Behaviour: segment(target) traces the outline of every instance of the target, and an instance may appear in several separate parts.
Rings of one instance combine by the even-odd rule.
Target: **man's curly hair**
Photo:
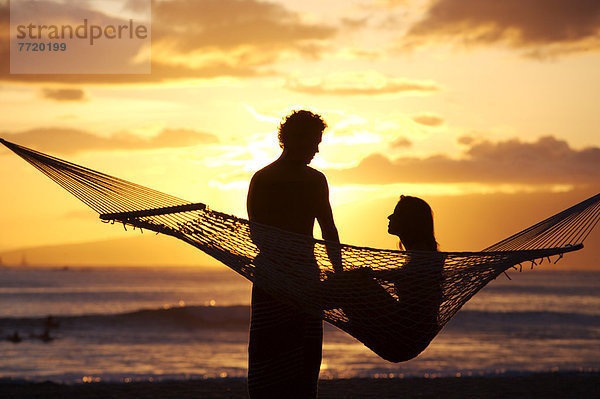
[[[278,135],[280,146],[283,150],[289,143],[297,143],[301,141],[311,141],[319,139],[327,125],[320,115],[312,113],[311,111],[303,110],[296,110],[289,114],[279,126]]]

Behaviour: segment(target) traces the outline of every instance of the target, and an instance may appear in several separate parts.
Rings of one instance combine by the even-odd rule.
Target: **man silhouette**
[[[315,219],[319,222],[323,238],[328,241],[339,242],[338,232],[335,225],[329,200],[328,185],[324,174],[308,166],[319,149],[323,131],[327,126],[320,116],[308,111],[293,111],[280,125],[278,136],[282,153],[277,160],[255,173],[250,183],[247,201],[248,216],[251,221],[306,235],[312,236]],[[249,344],[248,390],[251,398],[316,398],[317,384],[322,352],[322,320],[314,314],[310,315],[296,307],[270,295],[255,282],[252,292],[252,314]],[[328,250],[331,262],[339,269],[342,263],[331,254],[335,252]],[[318,267],[315,261],[308,273],[318,278]],[[308,259],[314,259],[313,248],[306,247]],[[267,249],[258,244],[262,257]]]

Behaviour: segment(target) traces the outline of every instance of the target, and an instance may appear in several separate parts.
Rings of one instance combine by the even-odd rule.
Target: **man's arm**
[[[246,200],[248,219],[253,221],[256,217],[256,199],[255,201],[256,195],[256,176],[253,176],[250,182],[247,197],[247,202]]]
[[[261,193],[260,184],[260,177],[259,179],[255,173],[251,180],[247,196],[247,211],[249,220],[260,223],[264,223],[265,214],[264,213],[263,199],[264,195]],[[253,243],[260,249],[262,249],[264,238],[258,229],[253,228],[252,222],[250,225],[250,236]]]
[[[269,210],[267,205],[269,200],[264,188],[264,176],[259,172],[255,173],[250,182],[246,201],[248,217],[249,220],[264,224],[269,224]]]
[[[321,184],[322,186],[319,203],[320,204],[317,215],[317,220],[321,229],[323,240],[338,243],[340,243],[338,231],[335,225],[332,211],[329,199],[329,191],[327,181],[323,175]],[[329,259],[333,266],[335,272],[339,272],[343,270],[341,255],[341,247],[338,245],[327,245],[326,248]]]

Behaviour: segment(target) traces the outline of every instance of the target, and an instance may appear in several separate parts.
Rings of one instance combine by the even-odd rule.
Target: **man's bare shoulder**
[[[273,163],[271,163],[254,172],[252,179],[259,178],[264,177],[262,176],[267,176],[272,173],[273,169]]]
[[[266,181],[274,180],[278,174],[277,168],[272,163],[255,172],[251,179],[251,183],[255,183],[254,184]]]
[[[313,182],[316,184],[322,184],[327,182],[324,174],[316,169],[306,165],[298,168],[290,168],[283,163],[273,162],[254,173],[251,181],[257,182],[277,180],[285,180],[289,179],[293,181],[299,179]]]
[[[321,183],[327,183],[326,177],[324,173],[320,171],[309,166],[307,166],[307,172],[310,176],[313,179]]]

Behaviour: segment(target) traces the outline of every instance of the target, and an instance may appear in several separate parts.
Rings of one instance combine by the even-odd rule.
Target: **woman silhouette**
[[[437,333],[438,327],[437,318],[442,296],[442,271],[444,260],[439,256],[435,256],[430,252],[438,252],[438,246],[434,233],[433,213],[429,205],[422,199],[410,196],[402,196],[389,218],[388,232],[399,237],[399,246],[408,252],[408,260],[403,266],[400,271],[380,272],[384,278],[385,273],[389,273],[388,280],[393,283],[399,303],[403,306],[408,318],[413,319],[413,330],[421,332],[423,337],[415,340],[423,342],[428,335],[432,337]]]
[[[382,357],[393,362],[404,361],[414,358],[427,347],[439,330],[438,314],[442,298],[442,274],[444,259],[438,252],[438,246],[434,234],[432,210],[426,202],[416,197],[402,196],[389,217],[388,233],[399,237],[401,249],[408,251],[399,255],[398,266],[380,270],[363,267],[333,274],[326,284],[332,293],[336,293],[337,303],[335,307],[343,312],[345,319],[340,324]],[[340,295],[349,287],[353,287],[357,295],[347,296]],[[376,332],[382,330],[393,331],[393,337],[385,337]],[[389,343],[392,339],[396,344],[391,349]],[[377,324],[385,324],[384,328],[378,328]]]

